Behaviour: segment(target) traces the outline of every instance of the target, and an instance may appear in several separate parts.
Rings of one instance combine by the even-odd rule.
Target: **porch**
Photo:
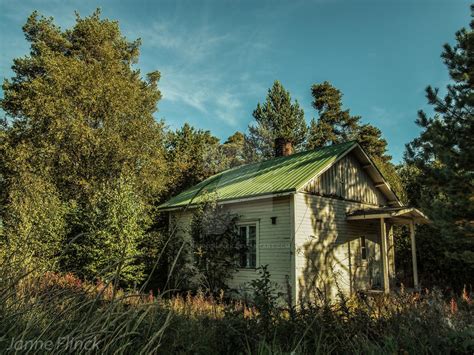
[[[346,217],[348,221],[369,221],[380,220],[380,226],[381,248],[382,270],[382,284],[384,293],[390,293],[389,261],[388,254],[389,254],[388,245],[389,245],[388,236],[391,232],[392,225],[408,225],[410,231],[411,247],[412,255],[413,279],[414,288],[418,290],[419,284],[417,266],[415,224],[424,224],[429,223],[429,220],[422,212],[415,208],[399,207],[380,207],[382,208],[364,209],[349,212]]]

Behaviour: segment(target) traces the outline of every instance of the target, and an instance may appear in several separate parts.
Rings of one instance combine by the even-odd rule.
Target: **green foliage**
[[[448,69],[452,82],[447,85],[445,97],[440,97],[438,89],[427,87],[426,94],[428,101],[435,111],[434,117],[430,117],[424,112],[420,110],[417,123],[422,129],[420,136],[408,144],[405,158],[404,179],[411,203],[424,209],[432,221],[432,226],[423,228],[423,232],[418,238],[419,242],[428,245],[427,249],[420,248],[422,266],[428,275],[438,269],[437,276],[457,287],[462,287],[462,278],[469,281],[474,273],[473,263],[474,247],[474,226],[473,222],[474,210],[474,186],[473,182],[474,160],[474,93],[474,62],[473,58],[474,38],[474,19],[469,30],[463,29],[456,33],[456,44],[453,48],[447,43],[441,56]],[[439,258],[433,261],[429,255],[435,255]],[[430,246],[429,239],[433,242]]]
[[[279,81],[275,81],[272,87],[268,91],[266,101],[262,104],[258,103],[253,115],[256,121],[256,125],[249,125],[249,134],[246,138],[246,143],[251,148],[247,150],[248,155],[248,160],[253,161],[274,157],[274,142],[275,138],[284,138],[292,143],[296,150],[301,149],[306,137],[306,132],[307,128],[304,118],[304,111],[300,107],[297,101],[292,103],[290,94],[282,85]]]
[[[154,176],[161,174],[163,169],[162,124],[154,122],[153,113],[161,96],[157,87],[158,73],[149,74],[147,80],[140,79],[140,73],[131,66],[138,58],[139,41],[129,42],[121,36],[117,23],[100,19],[98,11],[89,17],[76,19],[76,23],[72,29],[61,31],[48,19],[32,14],[24,27],[26,38],[31,44],[31,55],[14,60],[13,69],[16,75],[12,80],[6,80],[3,85],[4,97],[1,101],[1,108],[14,120],[8,132],[13,148],[24,142],[31,144],[39,156],[34,166],[45,166],[52,170],[52,176],[64,197],[77,199],[78,194],[87,192],[95,182],[116,178],[126,169],[141,179],[141,193],[149,197],[162,191],[164,182],[157,180]]]
[[[168,133],[167,140],[167,150],[168,174],[170,177],[169,196],[172,196],[192,186],[227,167],[227,161],[225,156],[219,143],[219,139],[211,135],[210,131],[197,130],[185,123],[182,128]]]
[[[23,29],[32,50],[28,56],[15,59],[12,68],[16,76],[3,82],[4,97],[0,100],[0,105],[9,119],[1,132],[0,148],[2,152],[0,160],[2,191],[2,206],[0,218],[9,224],[5,231],[8,240],[22,240],[32,230],[46,240],[53,240],[44,251],[45,257],[52,257],[58,248],[75,253],[81,250],[80,244],[70,248],[68,243],[74,244],[82,239],[75,237],[94,231],[96,237],[106,243],[111,243],[111,233],[126,228],[115,237],[122,241],[126,233],[133,238],[143,233],[143,226],[131,221],[128,225],[122,221],[130,213],[126,208],[128,202],[147,207],[137,209],[137,213],[151,213],[150,209],[166,189],[163,124],[155,121],[153,114],[161,94],[157,87],[159,72],[152,72],[144,79],[132,65],[138,61],[140,41],[130,42],[121,35],[117,22],[101,19],[99,10],[84,19],[78,16],[72,28],[63,31],[53,23],[53,19],[41,17],[35,12],[29,17]],[[126,175],[135,191],[127,191],[127,196],[113,196],[113,192],[104,193],[103,186],[112,189],[121,184],[120,179]],[[88,259],[89,255],[67,255],[67,258]],[[110,220],[123,208],[123,215],[116,221]],[[106,225],[90,227],[100,221]],[[113,198],[109,204],[104,202],[107,197]],[[128,243],[129,248],[135,247],[135,243]]]
[[[330,144],[336,144],[356,139],[356,130],[359,126],[360,116],[351,116],[348,110],[342,110],[342,93],[327,81],[321,84],[314,84],[311,88],[313,99],[313,107],[318,111],[319,115],[318,120],[312,119],[308,136],[307,149],[313,149]]]
[[[180,223],[184,217],[179,214],[172,216],[169,226],[168,231],[162,235],[159,246],[163,254],[160,261],[160,288],[177,292],[175,291],[197,290],[201,283],[200,274],[196,267],[193,240],[187,228],[182,228]]]
[[[387,141],[381,137],[381,131],[377,128],[368,124],[360,125],[361,116],[351,116],[349,110],[342,110],[342,93],[327,81],[320,84],[315,84],[311,87],[313,99],[313,106],[318,112],[318,120],[312,119],[308,135],[307,149],[312,149],[325,146],[331,144],[336,144],[356,139],[371,157],[378,157],[385,162],[392,158],[386,155],[387,149]]]
[[[216,201],[209,201],[200,206],[195,212],[192,219],[191,228],[191,234],[193,242],[193,250],[196,269],[199,273],[200,285],[206,290],[214,294],[218,294],[221,290],[227,290],[227,282],[232,275],[239,268],[239,255],[243,248],[236,226],[237,216],[231,214],[222,207],[217,205]]]
[[[226,140],[222,146],[223,152],[227,160],[227,167],[231,168],[242,165],[242,164],[246,163],[245,146],[245,137],[243,133],[237,131]]]
[[[386,161],[385,159],[376,155],[374,156],[370,156],[375,165],[387,181],[392,189],[403,204],[407,204],[408,202],[407,193],[405,189],[405,185],[403,184],[402,179],[399,172],[399,167],[394,165],[391,161]]]
[[[200,205],[192,212],[190,228],[185,230],[180,229],[180,219],[185,217],[178,214],[171,222],[169,236],[166,243],[164,268],[168,273],[167,285],[173,289],[182,291],[189,290],[194,291],[202,289],[215,295],[222,291],[228,289],[227,282],[239,266],[239,255],[243,248],[236,227],[237,216],[233,215],[217,204],[213,196],[208,196],[205,202]]]
[[[11,178],[11,183],[9,187],[7,198],[8,207],[3,218],[4,237],[0,239],[0,262],[4,262],[8,258],[13,258],[18,261],[17,266],[29,270],[28,266],[32,266],[37,270],[45,269],[53,270],[58,268],[58,258],[64,245],[64,236],[67,229],[65,217],[69,207],[61,201],[54,185],[27,170],[15,171],[15,176]]]
[[[426,90],[428,101],[433,106],[436,113],[433,118],[429,118],[426,113],[420,111],[417,123],[423,130],[420,136],[407,146],[406,162],[415,166],[420,171],[420,176],[425,182],[426,189],[421,193],[419,204],[431,204],[430,212],[433,217],[434,223],[442,223],[449,220],[448,226],[438,226],[449,234],[473,234],[471,221],[474,211],[472,200],[474,193],[474,186],[472,182],[472,173],[474,169],[474,120],[473,116],[474,98],[473,90],[474,86],[474,62],[471,57],[474,45],[474,19],[471,23],[471,30],[462,29],[456,33],[457,44],[453,47],[446,44],[442,57],[448,68],[452,83],[447,85],[445,98],[439,97],[438,90],[429,86]]]
[[[252,280],[249,284],[252,295],[253,302],[260,315],[262,323],[263,329],[267,330],[273,320],[278,314],[279,310],[278,303],[279,298],[284,295],[278,291],[277,284],[271,281],[271,276],[268,270],[268,265],[262,265],[257,269],[259,273],[259,278]]]
[[[75,257],[67,259],[68,269],[73,269],[80,275],[90,279],[98,278],[104,280],[109,281],[115,278],[125,285],[139,284],[144,276],[143,271],[144,267],[140,248],[145,235],[145,229],[149,221],[146,220],[145,206],[142,200],[135,193],[136,189],[131,179],[126,177],[121,177],[116,182],[99,186],[86,207],[87,211],[84,217],[85,221],[80,227],[84,228],[83,234],[78,237],[74,244]]]

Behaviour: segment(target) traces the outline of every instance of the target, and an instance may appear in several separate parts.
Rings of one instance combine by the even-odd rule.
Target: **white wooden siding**
[[[268,269],[271,274],[271,278],[273,282],[277,283],[280,292],[285,292],[287,288],[287,281],[291,276],[291,258],[290,197],[288,196],[273,199],[271,198],[224,205],[226,209],[238,215],[240,221],[257,221],[259,233],[257,237],[257,260],[260,265],[269,265]],[[240,289],[245,289],[248,282],[258,277],[258,275],[255,269],[239,269],[228,283],[231,288]],[[171,212],[174,219],[176,219],[179,226],[177,233],[189,233],[192,214],[192,209],[185,212]],[[277,217],[275,226],[272,224],[271,217]]]
[[[306,193],[296,193],[295,198],[295,248],[296,258],[295,262],[296,296],[298,301],[311,299],[316,296],[318,289],[323,295],[333,298],[340,291],[346,294],[350,294],[359,289],[364,289],[369,281],[368,265],[361,260],[360,243],[360,236],[365,235],[368,246],[374,248],[374,255],[380,263],[380,225],[378,220],[357,222],[346,220],[346,213],[361,208],[368,208],[365,204],[318,196]]]
[[[375,187],[373,182],[354,155],[351,153],[341,159],[319,177],[312,180],[303,188],[304,191],[321,196],[334,197],[346,200],[366,203],[379,206],[387,204],[386,197]]]

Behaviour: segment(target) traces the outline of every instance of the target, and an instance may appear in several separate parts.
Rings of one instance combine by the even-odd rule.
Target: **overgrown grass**
[[[227,301],[224,294],[214,297],[202,293],[178,295],[143,293],[114,289],[113,284],[94,284],[81,281],[73,275],[48,273],[40,275],[28,275],[18,278],[3,278],[0,299],[0,353],[49,352],[40,346],[49,341],[55,345],[54,353],[70,352],[73,345],[78,345],[74,352],[81,353],[92,349],[81,348],[78,340],[93,340],[97,346],[93,351],[97,353],[194,353],[202,354],[225,353],[402,353],[461,353],[472,354],[474,350],[474,332],[472,295],[468,292],[446,299],[437,291],[426,291],[416,294],[402,292],[390,296],[343,298],[334,304],[319,300],[296,309],[285,307],[272,310],[270,319],[263,316],[258,307],[238,301]],[[77,341],[66,346],[64,339]]]

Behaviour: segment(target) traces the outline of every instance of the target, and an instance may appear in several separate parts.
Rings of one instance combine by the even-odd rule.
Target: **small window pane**
[[[256,267],[256,254],[251,254],[250,264],[249,267],[254,267],[252,268]]]
[[[245,268],[255,268],[257,263],[256,258],[256,251],[257,243],[256,238],[257,230],[256,225],[248,225],[244,226],[239,226],[239,235],[243,244],[243,248],[240,255],[240,267]]]
[[[240,256],[240,267],[245,268],[247,263],[246,260],[247,260],[246,253],[242,253]]]
[[[361,259],[363,260],[367,260],[367,252],[365,236],[362,236],[361,239]]]
[[[256,226],[252,225],[253,226],[249,226],[249,238],[251,239],[255,239],[256,237]]]

